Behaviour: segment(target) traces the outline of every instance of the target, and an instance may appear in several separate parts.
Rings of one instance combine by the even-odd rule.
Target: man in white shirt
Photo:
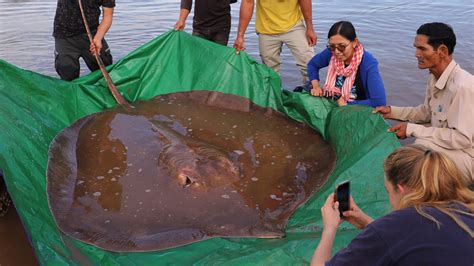
[[[423,25],[418,29],[414,44],[419,69],[429,69],[431,74],[428,80],[426,97],[424,103],[416,107],[407,107],[383,106],[375,108],[374,112],[381,113],[384,118],[388,118],[406,121],[392,126],[389,131],[394,132],[399,138],[416,137],[415,143],[426,146],[434,150],[443,152],[453,159],[466,178],[468,184],[473,185],[474,161],[474,151],[473,147],[474,125],[472,121],[474,114],[474,76],[461,68],[455,61],[452,56],[456,42],[456,38],[452,28],[444,23],[428,23]],[[424,126],[419,124],[430,122],[431,126]]]

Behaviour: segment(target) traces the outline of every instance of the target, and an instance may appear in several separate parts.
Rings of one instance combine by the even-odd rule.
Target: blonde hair
[[[419,145],[409,145],[397,149],[386,158],[384,165],[385,174],[387,179],[396,189],[398,184],[407,188],[407,194],[402,197],[399,208],[414,207],[419,214],[436,223],[439,229],[441,223],[423,210],[423,207],[433,207],[437,209],[450,217],[465,231],[472,237],[474,236],[473,230],[463,222],[459,216],[460,214],[474,217],[474,192],[469,189],[463,178],[461,173],[455,165],[453,161],[443,154],[424,147]],[[454,202],[464,207],[464,210],[454,207]]]

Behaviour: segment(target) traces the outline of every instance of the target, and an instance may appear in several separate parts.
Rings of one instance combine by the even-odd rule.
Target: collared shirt
[[[407,128],[407,136],[411,136],[427,140],[443,148],[451,150],[462,150],[474,158],[473,140],[474,136],[474,124],[471,119],[474,117],[474,76],[461,68],[453,59],[438,80],[432,73],[428,79],[426,96],[424,104],[414,107],[391,107],[391,118],[402,120],[409,121]],[[426,123],[430,121],[432,126],[428,127],[412,123]]]
[[[230,5],[232,1],[230,0],[194,0],[195,4],[194,14],[193,21],[193,29],[198,30],[202,30],[219,31],[231,28],[231,16],[230,12],[231,10]],[[192,6],[193,0],[181,0],[181,8],[184,9],[191,10]]]
[[[303,16],[299,4],[299,0],[257,0],[256,9],[256,32],[262,34],[278,34],[285,33],[303,19]]]
[[[58,38],[66,38],[76,36],[86,32],[79,6],[77,0],[58,0],[54,23],[53,37]],[[99,25],[99,18],[101,14],[100,7],[115,8],[115,0],[81,0],[83,7],[91,32],[95,32]]]

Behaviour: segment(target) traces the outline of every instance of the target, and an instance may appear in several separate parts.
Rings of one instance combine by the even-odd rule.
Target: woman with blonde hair
[[[326,203],[321,209],[324,227],[320,242],[313,256],[311,265],[470,265],[474,265],[474,192],[469,190],[464,183],[460,172],[456,167],[453,161],[441,153],[416,145],[399,148],[387,157],[384,164],[385,178],[385,185],[393,211],[375,221],[363,212],[350,196],[350,210],[343,213],[344,219],[360,229],[364,229],[348,246],[337,253],[331,259],[331,251],[336,232],[341,221],[339,217],[338,202],[335,203],[333,193],[328,197]]]

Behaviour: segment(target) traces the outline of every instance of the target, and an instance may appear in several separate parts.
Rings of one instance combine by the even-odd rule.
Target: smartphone
[[[345,181],[340,183],[336,186],[335,191],[335,201],[339,201],[339,207],[340,217],[343,218],[343,214],[342,213],[350,209],[349,201],[350,193],[350,182],[351,181],[347,180]]]

